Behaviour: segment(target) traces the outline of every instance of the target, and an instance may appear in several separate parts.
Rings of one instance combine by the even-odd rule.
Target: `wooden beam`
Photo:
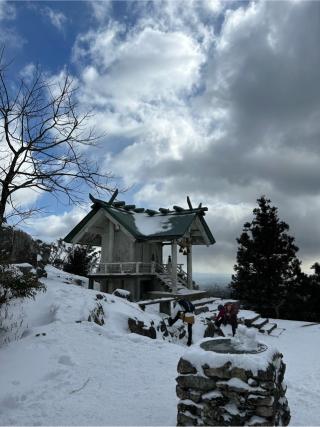
[[[167,214],[171,211],[169,209],[165,208],[159,208],[159,211],[163,214]]]
[[[125,201],[115,201],[113,204],[114,207],[121,207],[125,206]]]
[[[184,210],[185,209],[179,206],[175,205],[174,204],[173,209],[177,212],[183,212]]]
[[[122,231],[133,241],[135,241],[136,240],[134,236],[123,226],[111,215],[105,210],[103,210],[103,212],[104,216],[108,218],[112,223],[118,225],[121,231]]]
[[[152,216],[158,213],[157,211],[150,209],[146,209],[145,212],[150,216]]]
[[[192,245],[189,246],[189,251],[187,254],[187,278],[188,288],[191,289],[193,288],[192,273]]]
[[[113,224],[110,220],[108,226],[108,231],[107,246],[107,256],[108,262],[113,262],[114,241],[114,222]]]
[[[134,210],[136,206],[134,205],[126,205],[125,204],[124,209],[129,211],[130,210]]]
[[[91,228],[95,226],[103,216],[102,209],[99,209],[96,213],[85,225],[82,229],[78,231],[78,232],[72,239],[72,243],[75,244],[79,243],[86,233],[90,233],[91,232]]]
[[[193,210],[193,207],[190,200],[189,196],[187,196],[187,202],[190,210]]]
[[[108,204],[112,204],[116,197],[117,197],[118,193],[118,189],[116,189],[110,199],[108,203]]]
[[[171,246],[171,250],[172,268],[172,276],[173,288],[176,289],[177,285],[177,241],[175,240],[173,240]]]

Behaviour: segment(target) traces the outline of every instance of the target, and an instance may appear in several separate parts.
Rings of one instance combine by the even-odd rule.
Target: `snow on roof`
[[[166,238],[170,240],[184,236],[191,226],[196,217],[201,222],[202,236],[197,238],[197,243],[193,242],[193,244],[214,244],[215,240],[208,226],[203,217],[206,208],[188,209],[184,210],[180,208],[173,211],[166,210],[160,214],[159,212],[147,209],[145,212],[141,212],[141,208],[133,209],[134,205],[118,206],[108,203],[90,196],[90,198],[94,203],[91,210],[73,229],[64,239],[66,242],[75,243],[74,239],[77,235],[101,208],[107,212],[116,222],[130,233],[134,238],[143,240],[162,239]]]
[[[154,235],[159,233],[166,232],[172,230],[173,226],[172,222],[170,221],[171,217],[169,216],[157,215],[151,216],[147,214],[143,213],[133,213],[135,225],[140,234],[147,236],[150,235]]]

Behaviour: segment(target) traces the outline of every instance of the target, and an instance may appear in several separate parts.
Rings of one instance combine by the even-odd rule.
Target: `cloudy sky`
[[[202,202],[209,210],[206,218],[217,241],[213,247],[195,249],[195,271],[232,272],[236,254],[236,238],[240,235],[243,224],[250,219],[258,197],[263,194],[268,196],[279,209],[279,217],[290,224],[290,233],[295,236],[304,270],[308,272],[312,263],[320,260],[320,48],[320,2],[292,1],[237,2],[174,0],[159,2],[76,2],[0,2],[0,30],[8,56],[14,58],[12,75],[27,74],[37,63],[49,74],[58,76],[67,68],[78,83],[81,108],[95,111],[90,124],[106,135],[93,155],[100,160],[101,166],[115,173],[119,186],[131,188],[122,198],[143,207],[169,207],[175,204],[186,206],[186,198],[188,194],[195,205]],[[82,208],[60,204],[34,195],[38,204],[45,202],[48,213],[32,222],[33,234],[48,240],[63,236],[88,212],[88,204]]]

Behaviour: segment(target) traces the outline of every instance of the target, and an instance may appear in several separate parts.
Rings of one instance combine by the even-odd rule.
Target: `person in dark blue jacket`
[[[187,326],[188,332],[188,338],[187,345],[190,346],[192,342],[192,325],[194,322],[194,317],[191,313],[194,313],[195,309],[194,305],[189,301],[184,299],[180,299],[174,305],[176,316],[172,319],[173,318],[168,318],[168,322],[169,326],[172,326],[176,321],[180,319],[187,323],[188,327]],[[190,315],[191,316],[186,316],[186,314],[190,314]]]

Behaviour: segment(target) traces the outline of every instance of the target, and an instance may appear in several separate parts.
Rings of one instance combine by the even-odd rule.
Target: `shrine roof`
[[[205,212],[208,208],[200,206],[197,208],[193,208],[190,203],[189,209],[184,209],[178,206],[174,206],[172,210],[161,208],[157,211],[149,209],[138,208],[134,205],[126,205],[125,202],[117,201],[113,198],[108,202],[95,198],[90,194],[90,198],[93,203],[91,211],[83,219],[64,239],[67,242],[72,242],[74,237],[83,229],[91,218],[101,209],[107,213],[114,221],[124,227],[137,241],[155,240],[159,240],[163,241],[168,240],[178,239],[184,236],[192,226],[193,222],[198,218],[205,236],[206,244],[214,244],[215,240],[204,218]]]

